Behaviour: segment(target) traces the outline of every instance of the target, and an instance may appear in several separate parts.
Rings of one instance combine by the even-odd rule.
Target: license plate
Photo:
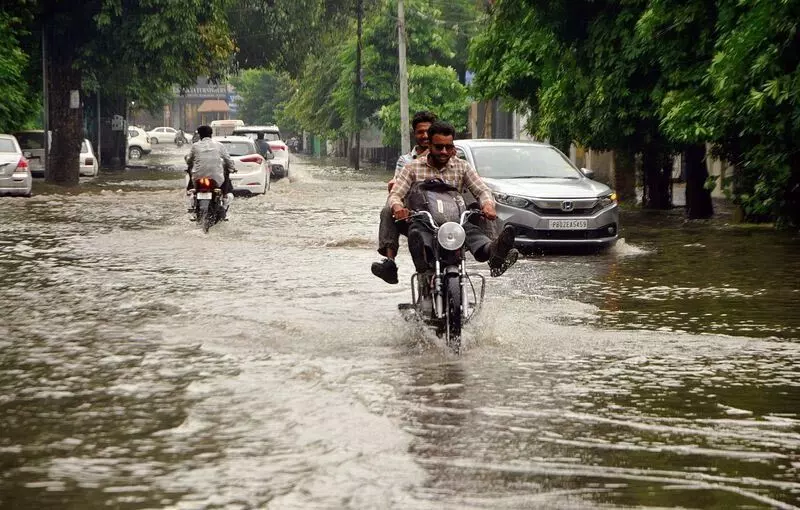
[[[200,192],[196,194],[197,199],[211,199],[212,197],[212,193],[210,192]]]
[[[588,220],[549,220],[549,230],[580,230],[588,228]]]

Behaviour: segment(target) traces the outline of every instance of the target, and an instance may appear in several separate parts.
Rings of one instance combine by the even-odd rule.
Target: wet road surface
[[[389,286],[371,276],[379,209],[385,197],[384,173],[355,174],[346,169],[295,157],[289,180],[276,181],[268,195],[235,200],[230,220],[205,235],[185,216],[180,168],[103,175],[78,194],[43,193],[31,199],[0,200],[0,386],[0,508],[242,508],[298,509],[319,508],[796,508],[800,501],[800,318],[796,303],[800,281],[800,243],[789,234],[727,226],[724,221],[686,225],[675,215],[624,214],[626,239],[606,254],[540,254],[522,260],[502,278],[490,279],[484,265],[472,265],[489,279],[486,308],[467,330],[467,350],[460,358],[448,354],[437,338],[400,318],[395,305],[409,299],[410,257],[399,257],[401,285]],[[164,159],[176,156],[175,149],[159,148]]]

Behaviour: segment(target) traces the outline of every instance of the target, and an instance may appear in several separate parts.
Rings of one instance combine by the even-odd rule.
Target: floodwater
[[[409,299],[410,257],[400,256],[401,285],[389,286],[372,276],[378,211],[385,198],[385,173],[354,172],[310,159],[294,158],[290,178],[277,181],[266,195],[235,200],[230,220],[205,235],[184,214],[179,150],[158,146],[151,160],[176,164],[157,170],[132,170],[85,182],[81,194],[61,194],[45,189],[32,199],[0,198],[0,507],[4,509],[201,509],[233,509],[798,508],[800,500],[800,243],[793,235],[728,225],[724,217],[711,222],[686,223],[676,214],[624,213],[624,241],[602,254],[539,254],[523,259],[502,278],[490,279],[484,265],[472,265],[489,280],[484,311],[467,327],[465,352],[458,357],[447,353],[438,339],[400,317],[396,305]]]

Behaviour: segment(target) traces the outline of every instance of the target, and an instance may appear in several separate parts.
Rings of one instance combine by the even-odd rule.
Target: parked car
[[[80,163],[80,176],[90,176],[94,177],[98,175],[99,171],[99,165],[91,143],[88,139],[84,139],[81,147],[81,151],[79,159]]]
[[[508,140],[459,140],[455,142],[457,155],[472,164],[492,191],[497,204],[497,213],[500,220],[515,227],[517,232],[516,245],[521,248],[556,246],[586,246],[605,247],[613,245],[617,241],[619,229],[619,214],[616,195],[608,186],[590,179],[591,171],[577,169],[566,156],[553,146],[544,143]]]
[[[173,143],[177,134],[177,130],[171,127],[157,127],[152,130],[147,132],[147,135],[151,143],[151,144],[166,143]]]
[[[280,130],[276,125],[270,126],[244,126],[236,127],[233,131],[234,135],[245,136],[255,140],[259,133],[263,133],[265,138],[268,142],[272,151],[275,155],[271,162],[272,170],[272,176],[276,178],[288,177],[289,173],[289,152],[288,147],[282,140]]]
[[[147,134],[143,129],[135,126],[130,126],[128,129],[128,138],[127,140],[128,148],[127,152],[129,159],[138,159],[144,155],[148,154],[153,150]]]
[[[270,166],[268,160],[260,155],[253,140],[247,137],[237,136],[226,136],[224,137],[214,137],[214,139],[224,144],[234,162],[237,172],[230,175],[232,183],[235,192],[245,191],[254,194],[264,194],[270,187]]]
[[[28,167],[32,176],[37,177],[44,177],[45,172],[46,160],[44,130],[27,130],[14,133],[13,134],[22,150],[25,157],[28,161]],[[52,147],[52,132],[48,132],[49,142],[47,147]]]
[[[30,197],[32,192],[32,178],[28,161],[25,157],[22,149],[16,138],[12,135],[6,134],[0,134],[0,195],[16,195]]]

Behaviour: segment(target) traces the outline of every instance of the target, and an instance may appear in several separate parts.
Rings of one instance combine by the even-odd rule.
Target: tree
[[[475,90],[483,98],[499,97],[531,111],[529,130],[561,147],[573,141],[597,150],[613,150],[628,155],[627,160],[632,161],[634,153],[641,153],[644,170],[644,206],[654,208],[670,208],[668,160],[674,148],[659,130],[658,106],[663,91],[657,86],[659,76],[650,63],[652,58],[638,42],[635,29],[647,0],[529,0],[504,0],[496,2],[488,28],[475,39],[471,47],[470,63],[476,72]]]
[[[228,64],[228,59],[234,48],[229,33],[224,11],[226,0],[210,0],[203,3],[178,3],[167,0],[152,0],[146,3],[129,0],[90,0],[79,2],[56,0],[40,0],[21,4],[32,6],[35,16],[35,29],[43,32],[48,77],[48,98],[53,142],[48,159],[46,180],[57,184],[74,185],[78,183],[78,157],[83,136],[82,108],[71,103],[75,97],[81,98],[83,92],[101,89],[106,93],[134,100],[146,106],[157,106],[175,84],[186,86],[193,84],[199,75],[219,76]]]
[[[409,108],[411,112],[435,108],[437,116],[442,120],[449,122],[459,131],[465,130],[467,126],[467,110],[469,106],[467,88],[459,82],[456,72],[453,68],[444,67],[437,65],[422,66],[412,65],[409,69]],[[400,107],[399,99],[391,103],[383,106],[378,113],[378,119],[382,127],[384,145],[395,147],[400,147]]]
[[[21,49],[20,40],[26,33],[22,30],[21,19],[13,17],[8,12],[0,12],[0,47],[4,48],[0,53],[0,95],[3,99],[0,103],[0,132],[9,132],[24,126],[38,110],[36,94],[32,92],[26,79],[29,69],[29,56]]]
[[[231,80],[238,93],[242,98],[240,105],[241,118],[248,124],[275,124],[282,118],[286,102],[290,99],[294,91],[294,83],[287,73],[267,70],[262,68],[245,70]]]

